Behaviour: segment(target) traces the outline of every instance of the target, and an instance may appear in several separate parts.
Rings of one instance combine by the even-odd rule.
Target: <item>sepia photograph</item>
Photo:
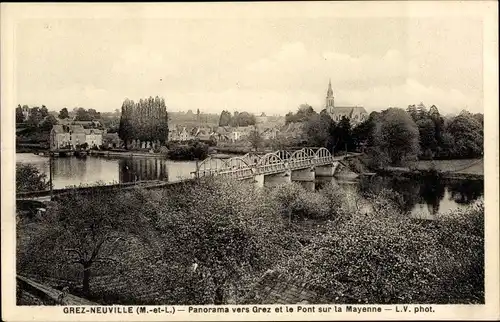
[[[498,217],[498,209],[486,207],[485,163],[490,161],[491,179],[498,178],[498,143],[488,151],[485,141],[498,142],[498,135],[487,138],[488,110],[492,110],[498,127],[498,105],[486,104],[485,22],[480,14],[410,15],[404,3],[395,2],[392,14],[350,14],[364,3],[311,3],[311,15],[305,3],[280,3],[221,3],[193,4],[109,5],[99,14],[100,5],[67,7],[52,12],[41,3],[10,25],[10,78],[6,81],[11,100],[2,103],[2,148],[2,197],[11,200],[12,208],[2,209],[2,226],[9,221],[12,265],[12,300],[18,309],[36,306],[59,307],[66,315],[72,307],[98,306],[101,313],[120,313],[115,306],[178,307],[187,314],[217,314],[272,313],[266,305],[292,305],[303,313],[327,313],[406,312],[402,305],[415,305],[414,313],[435,313],[435,305],[486,305],[486,214]],[[4,187],[4,171],[10,173],[12,189]],[[8,171],[3,160],[8,149],[10,165]],[[264,14],[267,4],[276,14]]]

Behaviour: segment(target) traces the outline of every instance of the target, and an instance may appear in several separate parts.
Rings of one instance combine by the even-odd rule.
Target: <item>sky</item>
[[[393,106],[406,108],[410,104],[436,105],[443,114],[457,113],[465,108],[472,112],[483,112],[483,41],[481,20],[467,17],[423,17],[417,18],[391,17],[271,17],[241,16],[237,18],[229,16],[216,18],[82,19],[30,19],[19,22],[14,32],[16,104],[45,105],[51,110],[79,107],[90,108],[105,112],[119,109],[125,97],[134,100],[156,95],[164,97],[169,111],[199,110],[208,113],[219,113],[223,110],[284,115],[305,102],[319,111],[323,108],[330,78],[337,106],[364,106],[369,112]]]

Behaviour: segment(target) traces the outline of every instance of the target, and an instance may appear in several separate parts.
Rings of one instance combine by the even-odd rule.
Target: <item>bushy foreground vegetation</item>
[[[18,223],[18,272],[62,287],[69,284],[72,292],[102,303],[175,304],[241,303],[268,269],[282,271],[299,282],[305,283],[333,303],[484,303],[484,209],[481,202],[468,209],[440,216],[433,222],[417,221],[409,218],[398,206],[396,194],[388,191],[359,193],[330,184],[318,192],[307,192],[298,185],[292,184],[271,189],[258,189],[251,185],[238,182],[207,179],[197,183],[184,183],[163,191],[136,190],[114,194],[79,195],[73,194],[51,205],[46,215],[35,222],[26,221]],[[314,222],[313,229],[302,228]]]

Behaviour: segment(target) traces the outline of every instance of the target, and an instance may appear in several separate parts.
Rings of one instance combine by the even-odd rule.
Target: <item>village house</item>
[[[85,135],[85,141],[87,144],[89,148],[99,147],[102,145],[103,133],[101,130],[97,129],[84,129]]]
[[[244,127],[233,127],[230,136],[230,140],[233,141],[233,142],[242,140],[247,137],[254,128],[253,126],[248,126]]]
[[[70,125],[60,125],[58,124],[53,126],[50,135],[50,149],[64,149],[75,148],[77,145],[85,143],[86,140],[84,128],[80,126]]]
[[[193,129],[192,134],[195,139],[199,139],[201,141],[209,141],[211,137],[211,133],[212,133],[211,129],[207,128],[205,128],[197,127]]]
[[[72,125],[70,126],[69,127],[70,137],[72,148],[76,148],[76,147],[85,143],[86,143],[86,136],[85,129],[80,125]]]
[[[50,149],[54,150],[61,149],[65,149],[70,147],[71,143],[69,131],[66,130],[63,125],[54,125],[50,133]]]
[[[180,131],[179,136],[179,141],[188,141],[192,139],[193,139],[193,137],[186,129],[186,127],[183,127],[182,131]]]
[[[272,140],[276,139],[277,135],[279,132],[279,130],[275,128],[266,128],[260,133],[263,139],[266,140]]]
[[[53,126],[50,135],[50,149],[74,149],[82,144],[87,143],[89,147],[98,147],[102,145],[103,131],[96,129],[85,129],[80,125],[62,125],[58,124]]]
[[[178,141],[179,139],[179,131],[176,125],[170,125],[169,128],[168,137],[168,141]]]
[[[216,131],[214,131],[213,135],[216,138],[217,142],[225,142],[230,141],[231,132],[229,128],[230,127],[218,127]]]
[[[169,129],[169,133],[168,140],[171,141],[188,141],[194,138],[194,137],[184,126],[180,131],[178,126],[171,126]]]

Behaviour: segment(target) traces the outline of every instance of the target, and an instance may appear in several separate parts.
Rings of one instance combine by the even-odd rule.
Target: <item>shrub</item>
[[[16,164],[16,192],[23,192],[45,190],[49,189],[50,184],[47,180],[47,176],[34,166],[30,164]]]
[[[367,214],[355,213],[350,220],[340,225],[330,224],[324,235],[319,235],[283,268],[292,276],[310,285],[330,303],[376,303],[383,304],[408,303],[484,303],[484,251],[482,224],[483,213],[480,207],[461,212],[461,216],[455,217],[456,213],[432,223],[411,219],[390,208],[381,207],[378,211]]]
[[[197,141],[193,141],[186,145],[176,145],[172,144],[168,151],[168,158],[174,160],[194,160],[196,159],[201,160],[205,159],[208,155],[208,145],[204,143]]]
[[[330,214],[330,210],[327,198],[324,195],[313,192],[307,191],[297,183],[292,183],[279,186],[270,191],[272,200],[276,203],[279,212],[284,218],[293,219],[302,219],[306,218],[311,219],[327,219]]]

